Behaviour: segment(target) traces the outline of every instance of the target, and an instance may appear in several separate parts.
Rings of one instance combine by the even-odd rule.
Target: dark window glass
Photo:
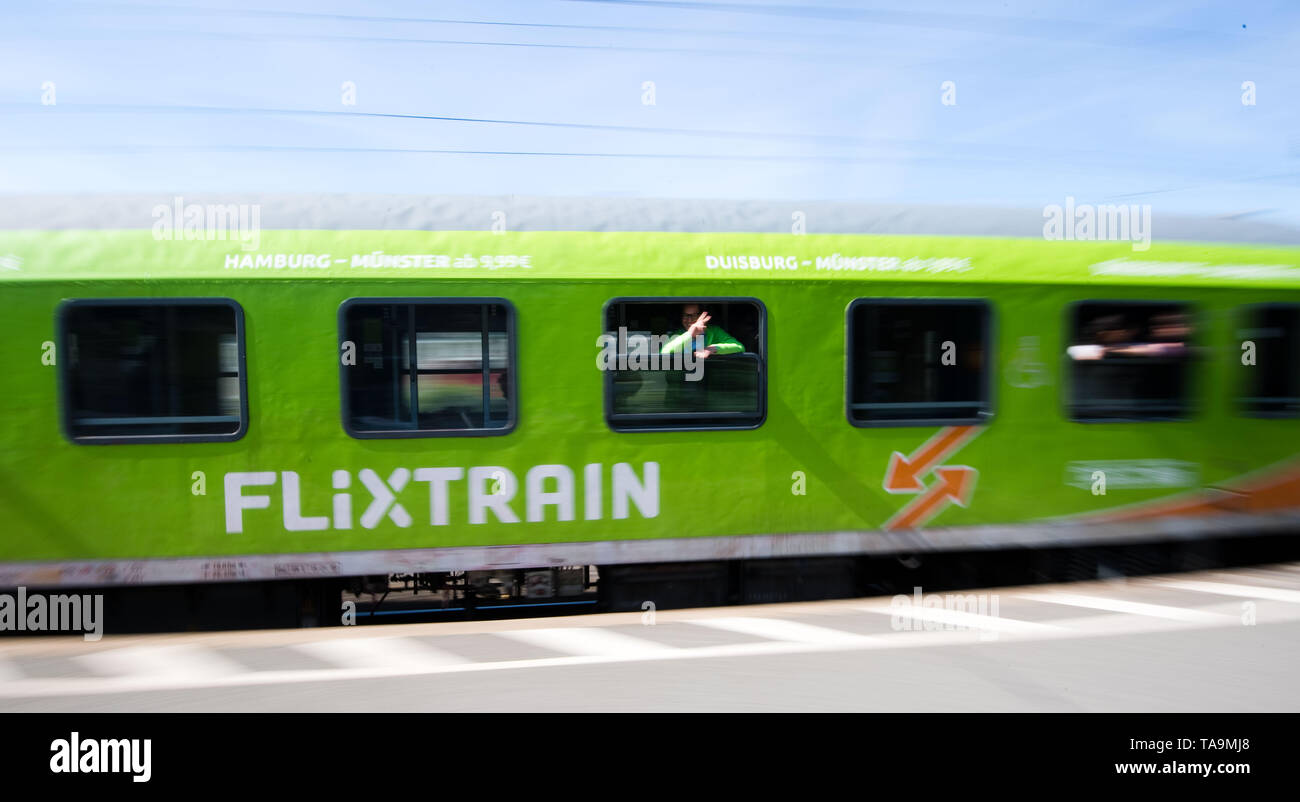
[[[1136,302],[1090,301],[1074,305],[1066,359],[1070,382],[1069,408],[1071,419],[1087,421],[1152,421],[1184,419],[1191,410],[1191,390],[1193,322],[1190,306],[1171,302]]]
[[[511,308],[503,302],[418,301],[348,302],[343,309],[342,339],[355,345],[355,364],[342,366],[345,426],[351,435],[362,437],[430,436],[440,434],[501,434],[513,427],[515,412],[511,372],[513,321]]]
[[[607,422],[616,430],[752,428],[760,424],[765,416],[765,360],[764,309],[758,301],[749,300],[682,299],[614,301],[606,306],[604,328],[608,365],[604,365]],[[703,314],[709,315],[701,342],[690,342],[685,330]],[[702,343],[711,354],[705,358],[695,356],[696,346]]]
[[[114,442],[141,439],[152,441],[207,439],[235,439],[243,433],[242,322],[240,309],[232,302],[181,301],[172,303],[142,302],[111,303],[74,300],[63,309],[65,423],[69,434],[76,441]]]
[[[1238,350],[1233,356],[1241,374],[1241,382],[1238,386],[1243,388],[1242,407],[1247,414],[1263,416],[1300,416],[1300,305],[1267,304],[1244,309],[1245,325],[1238,333],[1239,342],[1253,344],[1254,364],[1246,364],[1247,349]]]
[[[849,339],[848,414],[851,422],[860,425],[983,423],[991,414],[989,399],[990,313],[988,304],[980,300],[943,301],[931,300],[860,299],[849,306]]]

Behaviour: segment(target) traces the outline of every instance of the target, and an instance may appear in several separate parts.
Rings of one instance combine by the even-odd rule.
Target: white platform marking
[[[1178,589],[1237,597],[1296,603],[1300,603],[1300,591],[1277,588],[1215,582],[1172,580],[1160,582],[1158,586]]]
[[[117,676],[30,678],[0,654],[0,670],[15,678],[0,680],[0,699],[60,697],[207,688],[228,688],[336,681],[381,680],[399,676],[419,676],[557,668],[643,661],[756,658],[764,656],[923,648],[939,645],[967,645],[970,632],[887,633],[868,637],[789,620],[736,616],[696,620],[691,623],[779,640],[684,648],[670,647],[594,627],[478,632],[477,637],[504,637],[566,652],[563,656],[472,662],[427,646],[419,639],[350,637],[341,633],[333,639],[350,641],[349,645],[312,647],[330,652],[333,662],[367,663],[367,668],[250,671],[234,665],[200,645],[178,644],[176,635],[157,639],[168,645],[107,648],[102,644],[76,644],[85,654],[77,658],[97,671]],[[1107,612],[1039,625],[1024,621],[976,619],[977,626],[1004,627],[1007,642],[1045,641],[1187,630],[1189,621],[1195,629],[1239,626],[1238,616],[1060,592],[1044,591],[1010,596]],[[1300,604],[1272,604],[1273,614],[1279,621],[1300,621]],[[1227,583],[1203,583],[1257,597],[1267,588]],[[375,657],[381,650],[388,654],[419,652],[418,658],[383,660]],[[884,603],[871,607],[874,614],[894,614]],[[1234,605],[1227,601],[1211,609],[1224,610]],[[1162,587],[1154,577],[1147,587]]]
[[[670,652],[681,651],[673,647],[594,627],[575,627],[571,628],[561,628],[505,631],[492,634],[569,655],[631,659]]]
[[[1198,623],[1216,623],[1232,617],[1220,614],[1169,606],[1120,600],[1095,596],[1054,592],[1050,593],[1037,593],[1017,594],[1014,598],[1136,615]]]
[[[246,672],[244,668],[204,647],[188,644],[122,647],[82,655],[76,658],[96,673],[117,676],[189,680],[216,679]]]
[[[345,638],[292,644],[291,648],[340,668],[415,670],[470,662],[463,658],[405,637]]]
[[[869,637],[834,629],[781,619],[754,617],[724,617],[692,620],[687,623],[699,626],[755,636],[775,641],[792,643],[829,645],[834,644],[864,644],[870,641]]]
[[[1060,626],[940,608],[908,607],[897,608],[877,606],[856,608],[862,611],[909,618],[914,620],[970,629],[1014,633],[1045,633],[1060,630]]]

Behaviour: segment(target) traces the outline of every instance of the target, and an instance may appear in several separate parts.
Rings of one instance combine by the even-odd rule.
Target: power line
[[[128,145],[23,146],[7,147],[6,152],[112,153],[135,154],[152,154],[161,151],[183,152],[352,153],[548,157],[632,159],[768,162],[832,162],[869,164],[876,163],[899,164],[899,156],[870,157],[837,155],[821,155],[811,156],[763,154],[749,155],[730,153],[720,154],[629,152],[487,150],[337,146],[269,145],[132,144]],[[925,157],[908,159],[911,164],[933,162],[959,162],[968,160],[949,157]]]
[[[1082,20],[980,15],[945,12],[924,12],[873,8],[864,9],[835,6],[793,5],[741,2],[710,2],[706,0],[565,0],[620,7],[635,7],[810,19],[839,23],[858,23],[948,31],[956,33],[1019,38],[1111,48],[1166,52],[1173,47],[1198,44],[1204,47],[1221,47],[1230,43],[1243,41],[1244,32],[1230,24],[1226,29],[1200,30],[1142,25],[1128,25]],[[1248,41],[1254,44],[1268,44],[1275,51],[1287,52],[1288,38],[1250,31]],[[1218,61],[1257,63],[1289,67],[1289,63],[1251,61],[1209,57]]]
[[[127,145],[19,146],[6,148],[6,152],[156,155],[160,152],[354,154],[428,155],[511,157],[707,161],[716,162],[881,164],[891,166],[903,164],[907,166],[941,165],[946,169],[984,169],[988,166],[977,162],[992,162],[1020,166],[1025,161],[1017,157],[996,158],[948,155],[931,157],[863,156],[829,154],[815,155],[774,154],[694,153],[510,150],[336,146],[211,144],[131,144]],[[1289,177],[1296,173],[1211,180],[1211,184],[1249,184]],[[1056,171],[1095,174],[1095,167],[1073,164],[1056,164]],[[1119,198],[1196,188],[1195,186],[1113,196]]]
[[[994,143],[958,143],[930,140],[840,135],[622,125],[563,121],[528,120],[387,112],[374,112],[351,109],[330,110],[254,107],[136,104],[62,104],[55,106],[8,102],[0,104],[0,110],[11,114],[56,115],[81,113],[250,115],[371,118],[580,130],[758,141],[798,142],[845,147],[861,146],[894,148],[961,149],[962,158],[1004,162],[1030,159],[1094,158],[1103,157],[1112,165],[1117,158],[1139,161],[1144,168],[1158,167],[1147,154],[1124,154],[1109,150],[1068,150],[1060,147],[1040,148],[1018,143],[1013,145]]]
[[[259,33],[215,31],[199,31],[180,29],[155,29],[139,31],[100,31],[78,37],[60,27],[57,36],[48,38],[69,41],[81,39],[178,38],[283,42],[307,42],[324,43],[494,47],[505,48],[666,54],[771,59],[778,57],[795,61],[818,62],[842,62],[856,58],[856,54],[835,54],[824,51],[806,52],[743,49],[639,46],[632,45],[578,44],[542,42],[523,42],[453,39],[432,39],[407,37],[355,36],[320,34]],[[33,39],[30,35],[5,37],[28,43]],[[924,64],[897,65],[897,69],[920,67]]]
[[[580,129],[609,132],[662,134],[711,138],[800,141],[846,144],[911,144],[936,145],[940,143],[911,142],[897,140],[834,135],[760,132],[719,129],[698,129],[571,122],[506,119],[385,112],[371,112],[351,109],[333,110],[182,105],[119,104],[61,104],[57,106],[39,106],[29,103],[0,103],[0,108],[10,113],[44,114],[83,113],[200,114],[249,114],[253,115],[382,118],[567,129]]]
[[[858,41],[851,37],[820,33],[812,34],[784,31],[749,31],[719,28],[697,28],[521,22],[422,17],[403,17],[237,8],[185,7],[151,4],[129,3],[88,3],[72,2],[65,5],[79,6],[95,11],[113,10],[133,12],[157,12],[185,16],[256,17],[267,18],[306,19],[348,22],[369,22],[399,24],[432,24],[482,26],[550,30],[568,30],[607,33],[639,33],[689,35],[700,35],[768,40],[813,39],[819,42],[829,40]]]

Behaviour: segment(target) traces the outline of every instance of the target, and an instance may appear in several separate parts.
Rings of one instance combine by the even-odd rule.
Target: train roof
[[[1045,211],[946,206],[609,198],[365,195],[186,194],[177,195],[0,196],[0,281],[311,279],[571,279],[721,279],[739,281],[851,280],[1215,286],[1300,288],[1300,230],[1273,224],[1229,218],[1147,217],[1143,239],[1121,240],[1045,239]]]

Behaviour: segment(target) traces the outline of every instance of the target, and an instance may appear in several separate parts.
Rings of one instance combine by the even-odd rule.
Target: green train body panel
[[[1142,253],[1129,244],[942,237],[557,232],[265,231],[255,252],[223,241],[156,241],[149,231],[0,232],[0,253],[19,257],[0,277],[6,363],[0,396],[0,562],[130,559],[459,547],[709,536],[877,530],[911,498],[885,492],[881,482],[892,452],[913,453],[939,426],[854,427],[845,416],[846,307],[861,297],[985,298],[993,308],[992,418],[949,462],[978,469],[978,483],[967,507],[946,506],[930,526],[1002,525],[1083,516],[1193,490],[1115,487],[1102,496],[1065,482],[1068,463],[1160,459],[1194,463],[1206,488],[1293,459],[1300,450],[1300,420],[1243,417],[1237,410],[1237,314],[1245,304],[1300,301],[1300,249],[1157,243]],[[58,341],[55,312],[65,298],[230,297],[244,309],[249,421],[246,435],[235,443],[75,445],[60,430],[58,368],[45,362],[46,344]],[[356,440],[341,427],[338,310],[351,297],[506,298],[516,309],[517,427],[503,436]],[[602,375],[596,366],[604,303],[625,296],[757,298],[766,306],[767,416],[756,430],[612,432],[604,419]],[[1069,421],[1064,411],[1062,375],[1068,309],[1083,298],[1182,301],[1194,305],[1202,353],[1193,386],[1197,412],[1186,422],[1088,424]],[[227,532],[223,477],[234,472],[297,472],[303,515],[330,515],[333,471],[350,471],[355,519],[370,499],[355,477],[367,468],[386,478],[396,469],[505,467],[522,485],[510,505],[519,522],[469,523],[465,478],[450,484],[448,524],[431,524],[429,483],[409,482],[397,498],[415,520],[406,528],[385,517],[375,528],[286,530],[280,484],[243,491],[269,495],[270,507],[242,511],[242,532]],[[545,521],[528,521],[524,476],[538,465],[566,465],[575,474],[575,519],[558,521],[556,505],[544,506]],[[625,462],[644,486],[658,464],[658,510],[632,503],[625,518],[613,517],[612,470]],[[601,465],[600,518],[584,516],[584,465]],[[1046,380],[1039,387],[1015,380],[1025,370]],[[1038,353],[1025,353],[1023,338],[1037,338]]]

